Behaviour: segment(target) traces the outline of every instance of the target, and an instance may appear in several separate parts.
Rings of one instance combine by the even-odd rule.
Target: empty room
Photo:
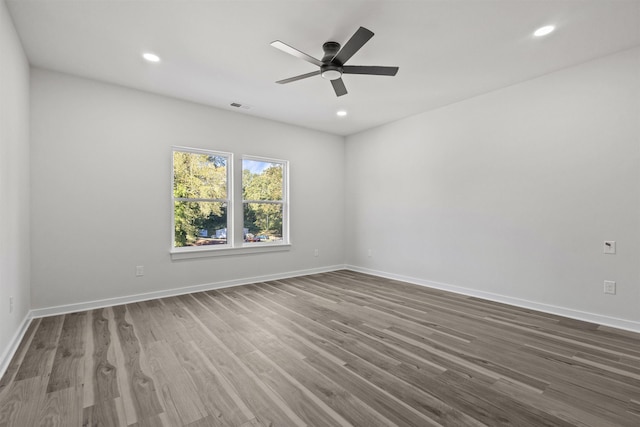
[[[212,0],[0,0],[0,427],[63,426],[165,427],[368,426],[557,426],[606,427],[640,425],[640,0],[416,0],[412,1]]]

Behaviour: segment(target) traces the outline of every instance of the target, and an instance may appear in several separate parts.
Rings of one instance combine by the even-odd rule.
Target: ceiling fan
[[[391,76],[395,76],[399,68],[386,66],[370,66],[344,65],[348,60],[373,37],[374,33],[364,27],[360,27],[341,49],[340,43],[329,41],[323,44],[324,56],[319,60],[292,47],[278,40],[271,43],[273,47],[318,66],[319,70],[278,81],[275,83],[284,84],[319,75],[326,79],[330,80],[337,97],[348,93],[342,78],[342,74],[357,74]]]

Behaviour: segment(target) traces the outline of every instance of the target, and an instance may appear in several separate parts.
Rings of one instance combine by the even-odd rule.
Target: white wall
[[[48,71],[33,69],[31,81],[32,191],[32,306],[37,309],[167,290],[177,288],[319,269],[344,264],[344,252],[342,246],[344,214],[344,138],[221,110]],[[204,148],[290,160],[291,233],[292,247],[289,252],[172,261],[169,253],[171,218],[171,145]],[[145,276],[135,277],[135,265],[145,265]],[[314,257],[314,248],[319,248],[320,257]]]
[[[346,144],[347,220],[347,263],[362,270],[510,302],[640,330],[640,49],[634,49],[584,64],[349,137]],[[617,240],[618,255],[603,255],[603,240]],[[603,295],[603,280],[617,281],[618,295]]]
[[[21,330],[26,324],[25,320],[30,307],[29,222],[29,66],[4,1],[0,0],[0,206],[0,372],[1,374],[21,334]],[[13,297],[13,310],[10,314],[9,297]]]

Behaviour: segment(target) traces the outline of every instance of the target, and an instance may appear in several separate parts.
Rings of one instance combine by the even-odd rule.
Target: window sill
[[[170,252],[172,260],[177,260],[203,258],[225,256],[245,255],[274,252],[289,251],[291,247],[291,244],[279,243],[281,244],[249,245],[244,245],[240,247],[218,248],[208,248],[186,249],[178,250],[174,249]]]

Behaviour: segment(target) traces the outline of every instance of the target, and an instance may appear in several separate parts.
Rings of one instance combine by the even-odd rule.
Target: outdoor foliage
[[[277,238],[282,237],[283,205],[280,203],[258,203],[262,201],[274,201],[281,202],[283,199],[283,165],[276,163],[268,163],[270,165],[260,172],[256,173],[247,168],[243,168],[243,187],[244,213],[244,227],[247,228],[249,233],[256,235],[263,235]]]
[[[174,173],[174,207],[175,247],[226,243],[227,233],[227,157],[180,151],[174,151],[173,157]],[[242,190],[245,239],[277,239],[282,237],[283,217],[283,164],[248,160],[244,160],[242,175]]]
[[[221,156],[175,151],[173,155],[174,173],[174,199],[192,199],[190,200],[176,200],[174,208],[175,236],[175,247],[195,245],[198,240],[201,230],[207,230],[207,236],[215,235],[215,230],[226,227],[226,205],[223,201],[227,198],[227,159]]]

